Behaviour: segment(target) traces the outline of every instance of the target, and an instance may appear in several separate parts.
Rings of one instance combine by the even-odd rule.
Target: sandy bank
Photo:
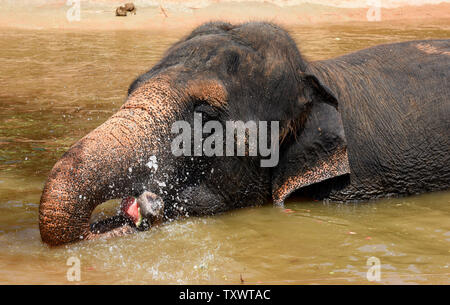
[[[74,14],[70,15],[75,7],[67,5],[65,1],[58,0],[52,1],[19,1],[8,1],[0,2],[0,27],[31,29],[93,30],[134,30],[138,29],[161,30],[172,30],[190,28],[207,21],[220,19],[232,22],[243,22],[253,20],[261,20],[274,22],[287,26],[322,23],[367,22],[368,8],[365,1],[353,0],[331,0],[325,1],[326,5],[288,1],[255,1],[251,2],[241,1],[190,1],[186,2],[174,1],[134,1],[138,9],[137,14],[125,17],[115,17],[114,12],[118,4],[125,2],[105,0],[87,1],[80,1],[80,21],[73,20]],[[391,2],[385,2],[392,4],[380,9],[380,18],[379,22],[404,20],[415,21],[450,19],[450,3],[416,5],[404,5],[404,0],[398,0]],[[426,3],[426,0],[410,2],[416,4]],[[437,0],[427,0],[432,3]]]

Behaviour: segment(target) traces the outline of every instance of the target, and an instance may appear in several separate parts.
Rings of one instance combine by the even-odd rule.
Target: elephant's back
[[[352,169],[353,187],[369,185],[369,189],[383,190],[383,193],[396,193],[409,194],[442,189],[447,189],[450,185],[450,88],[450,40],[433,40],[431,41],[418,41],[378,46],[334,59],[317,63],[317,69],[322,75],[322,79],[338,97],[340,110],[348,145],[349,160]]]

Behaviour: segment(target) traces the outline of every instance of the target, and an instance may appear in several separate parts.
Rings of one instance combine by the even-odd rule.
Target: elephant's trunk
[[[153,127],[162,119],[166,121],[168,119],[160,116],[156,119],[152,114],[155,107],[162,107],[167,104],[168,94],[161,95],[154,89],[145,86],[144,90],[132,95],[120,110],[103,124],[72,146],[54,166],[45,185],[41,199],[39,211],[39,224],[42,241],[50,245],[58,245],[82,239],[88,239],[95,237],[95,233],[91,232],[89,223],[91,215],[96,206],[110,199],[121,198],[138,193],[141,183],[140,178],[147,177],[151,174],[152,168],[146,166],[149,156],[155,155],[158,144],[156,138],[161,130],[155,131]],[[151,109],[145,105],[150,105],[149,98],[151,98]],[[167,105],[164,113],[168,113]]]

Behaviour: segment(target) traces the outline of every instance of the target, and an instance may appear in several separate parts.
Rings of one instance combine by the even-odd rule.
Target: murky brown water
[[[128,85],[137,76],[151,67],[168,47],[186,32],[169,33],[137,32],[77,32],[0,30],[0,283],[67,283],[67,259],[73,255],[81,261],[81,283],[240,283],[240,274],[245,282],[278,284],[303,283],[366,283],[367,259],[374,256],[381,260],[381,283],[450,283],[450,193],[440,193],[354,205],[342,205],[292,200],[286,205],[293,212],[287,213],[269,206],[238,210],[214,217],[192,218],[174,222],[151,231],[115,239],[86,242],[51,249],[41,243],[38,228],[38,203],[46,175],[56,161],[69,146],[116,111],[124,100]],[[427,25],[401,24],[389,25],[384,23],[293,28],[292,34],[303,52],[309,59],[322,59],[381,43],[418,39],[450,37],[450,22],[446,20]],[[101,207],[100,212],[114,213],[116,205],[110,203]]]

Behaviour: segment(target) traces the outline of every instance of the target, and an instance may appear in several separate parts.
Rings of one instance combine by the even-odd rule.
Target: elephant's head
[[[277,203],[281,203],[289,193],[298,188],[349,172],[345,140],[336,100],[327,88],[313,75],[305,73],[307,66],[289,35],[277,26],[265,23],[250,23],[234,26],[227,23],[216,22],[203,25],[193,31],[189,36],[172,46],[160,62],[133,82],[126,101],[119,111],[104,123],[72,146],[55,165],[50,174],[42,195],[40,207],[40,230],[43,241],[53,246],[81,239],[89,239],[99,235],[95,225],[90,225],[90,217],[96,206],[109,199],[145,196],[162,203],[164,220],[182,216],[211,214],[239,207],[262,204],[272,199]],[[276,167],[261,167],[261,156],[208,156],[194,152],[191,156],[173,154],[173,141],[177,134],[172,133],[175,122],[184,121],[194,125],[194,113],[201,113],[203,121],[218,121],[225,127],[227,121],[279,122],[279,136],[276,141],[280,146],[280,160]],[[134,226],[124,221],[125,228],[115,232],[123,233]],[[273,139],[258,139],[274,144]]]

